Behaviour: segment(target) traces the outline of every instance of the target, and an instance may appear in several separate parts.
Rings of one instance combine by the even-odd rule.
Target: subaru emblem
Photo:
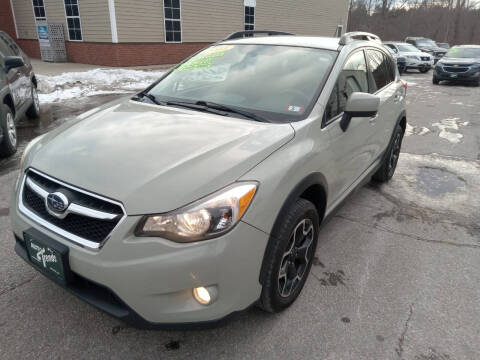
[[[63,216],[69,205],[69,201],[68,199],[63,193],[59,192],[54,192],[56,193],[51,193],[47,195],[46,202],[46,208],[49,213],[54,216],[59,217],[63,217]]]

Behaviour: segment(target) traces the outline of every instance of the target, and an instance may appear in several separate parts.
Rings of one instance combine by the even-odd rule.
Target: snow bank
[[[135,92],[145,88],[162,76],[165,72],[164,70],[148,71],[124,69],[95,69],[90,71],[65,73],[59,75],[51,76],[37,75],[39,98],[41,103],[54,102],[72,99],[77,97],[81,97],[105,94]]]

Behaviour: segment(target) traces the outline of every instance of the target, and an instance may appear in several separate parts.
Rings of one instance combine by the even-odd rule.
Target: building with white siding
[[[63,24],[68,61],[101,65],[124,66],[177,63],[189,55],[207,45],[225,38],[230,33],[243,30],[264,29],[291,32],[296,34],[333,36],[339,24],[346,27],[349,0],[89,0],[0,0],[0,29],[7,31],[31,57],[40,57],[37,26],[44,24]]]

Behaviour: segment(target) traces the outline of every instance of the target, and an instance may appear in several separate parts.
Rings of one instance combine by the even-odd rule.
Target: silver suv
[[[199,52],[176,67],[147,89],[133,98],[125,98],[94,109],[31,142],[26,149],[12,200],[11,212],[18,255],[48,277],[91,304],[122,320],[141,326],[173,327],[177,324],[210,323],[255,304],[270,312],[278,312],[291,305],[301,292],[312,265],[321,223],[356,188],[372,177],[379,182],[387,182],[394,174],[406,125],[405,99],[406,87],[399,78],[393,58],[373,34],[349,33],[340,38],[303,37],[267,32],[269,36],[257,37],[258,31],[236,34]]]
[[[17,149],[17,137],[16,124],[21,117],[25,114],[30,118],[36,118],[40,115],[40,110],[37,92],[37,82],[30,62],[27,56],[9,36],[4,32],[0,30],[0,158],[9,156],[15,153]]]

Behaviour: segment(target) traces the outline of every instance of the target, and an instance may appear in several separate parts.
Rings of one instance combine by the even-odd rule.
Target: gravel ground
[[[271,316],[253,308],[225,326],[210,330],[173,332],[137,330],[126,326],[82,302],[40,275],[15,255],[8,214],[10,192],[17,170],[18,156],[0,162],[0,308],[0,350],[2,359],[111,358],[119,359],[196,358],[230,359],[235,358],[396,359],[431,360],[480,359],[480,324],[477,317],[480,312],[480,226],[478,222],[480,209],[480,88],[448,85],[433,86],[430,74],[411,73],[403,76],[409,83],[408,105],[409,125],[396,175],[389,184],[380,186],[368,185],[353,193],[321,231],[314,267],[301,296],[293,306],[281,314]],[[109,95],[45,105],[40,122],[22,122],[20,132],[21,148],[33,137],[56,126],[88,108],[117,97]]]

